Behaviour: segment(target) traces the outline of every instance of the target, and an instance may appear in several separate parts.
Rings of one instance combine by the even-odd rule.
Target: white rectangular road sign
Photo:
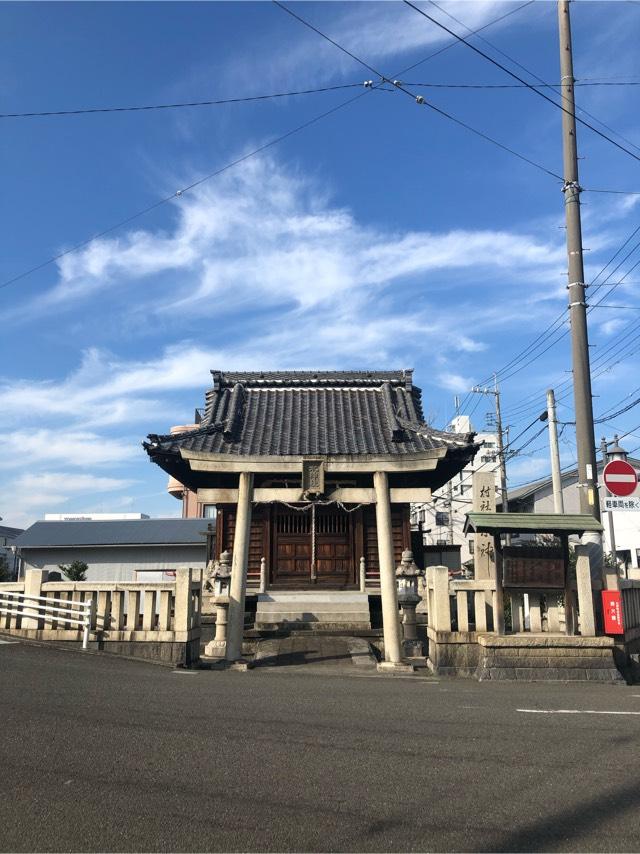
[[[614,498],[605,497],[604,502],[604,509],[607,511],[640,511],[640,497]]]

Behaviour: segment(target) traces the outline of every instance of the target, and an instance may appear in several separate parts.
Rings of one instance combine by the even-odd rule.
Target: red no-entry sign
[[[610,493],[618,497],[625,497],[630,495],[636,490],[638,483],[638,477],[634,468],[627,462],[623,460],[613,460],[605,466],[603,475],[605,485]]]

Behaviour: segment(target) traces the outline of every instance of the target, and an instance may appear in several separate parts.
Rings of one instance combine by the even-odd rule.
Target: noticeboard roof
[[[467,514],[464,532],[474,531],[478,533],[490,533],[494,534],[524,532],[562,534],[582,534],[586,532],[601,532],[604,528],[593,516],[586,514],[547,514],[516,512],[512,513],[496,513],[472,512]]]

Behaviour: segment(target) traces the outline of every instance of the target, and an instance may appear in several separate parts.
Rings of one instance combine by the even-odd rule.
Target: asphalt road
[[[285,667],[242,672],[175,672],[155,665],[16,643],[0,646],[0,851],[637,851],[640,847],[640,687],[579,684],[499,684],[402,678],[344,671],[311,673]],[[633,712],[637,714],[533,714],[518,709]]]

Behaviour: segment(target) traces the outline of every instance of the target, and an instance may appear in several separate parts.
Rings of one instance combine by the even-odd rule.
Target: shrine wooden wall
[[[371,505],[354,511],[351,520],[353,535],[353,552],[351,556],[353,565],[352,588],[359,584],[359,564],[361,556],[365,558],[368,580],[375,582],[375,578],[379,573],[379,566],[375,506]],[[250,536],[248,573],[251,579],[259,578],[261,557],[266,557],[269,576],[272,569],[271,565],[274,558],[272,546],[273,541],[274,505],[253,505]],[[392,505],[392,532],[395,564],[400,563],[402,551],[410,548],[410,531],[409,504]],[[235,529],[236,509],[235,505],[222,505],[218,507],[216,538],[217,556],[224,550],[232,551]]]

